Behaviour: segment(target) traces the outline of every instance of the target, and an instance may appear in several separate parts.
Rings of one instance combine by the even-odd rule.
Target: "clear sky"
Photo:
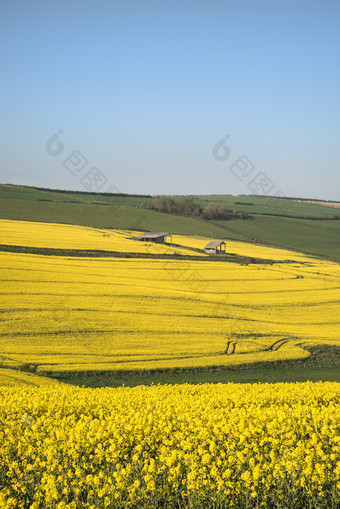
[[[340,1],[319,1],[279,0],[133,1],[129,0],[31,1],[8,0],[0,3],[0,50],[2,69],[0,84],[1,128],[1,155],[0,182],[66,189],[106,191],[110,189],[128,193],[175,194],[270,194],[340,200]]]

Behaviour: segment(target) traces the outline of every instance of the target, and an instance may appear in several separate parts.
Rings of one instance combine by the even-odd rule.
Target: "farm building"
[[[210,241],[204,248],[205,252],[208,254],[225,254],[226,250],[226,243],[223,241]]]
[[[135,240],[146,242],[149,242],[162,243],[162,244],[166,243],[166,238],[170,238],[170,243],[172,243],[172,235],[169,233],[155,233],[147,232],[132,238]]]

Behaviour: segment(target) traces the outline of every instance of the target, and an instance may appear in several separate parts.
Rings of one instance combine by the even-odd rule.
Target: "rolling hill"
[[[141,208],[141,203],[151,203],[153,196],[93,193],[52,190],[9,185],[0,185],[0,218],[5,219],[59,223],[87,226],[98,228],[121,229],[143,231],[168,231],[174,234],[198,235],[210,238],[218,238],[231,239],[301,251],[308,254],[340,261],[340,220],[337,209],[319,204],[274,197],[217,195],[211,196],[192,196],[203,206],[212,201],[217,201],[236,211],[246,212],[252,219],[244,220],[211,221],[169,214]]]

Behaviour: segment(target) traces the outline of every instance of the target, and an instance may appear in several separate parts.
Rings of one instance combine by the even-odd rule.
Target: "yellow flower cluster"
[[[340,383],[304,383],[300,384],[220,384],[163,386],[111,389],[82,389],[63,386],[39,388],[0,388],[0,508],[5,509],[44,509],[157,508],[161,507],[174,508],[230,507],[241,508],[314,508],[325,509],[340,507],[340,448],[339,421]]]

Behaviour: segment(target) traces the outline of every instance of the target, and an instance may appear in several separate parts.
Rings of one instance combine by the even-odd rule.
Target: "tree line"
[[[164,196],[154,198],[153,202],[143,203],[142,202],[141,207],[147,209],[170,214],[203,219],[211,220],[248,219],[252,217],[241,211],[234,211],[225,207],[222,203],[214,201],[209,203],[203,207],[195,200],[189,197],[183,197],[178,200]]]

